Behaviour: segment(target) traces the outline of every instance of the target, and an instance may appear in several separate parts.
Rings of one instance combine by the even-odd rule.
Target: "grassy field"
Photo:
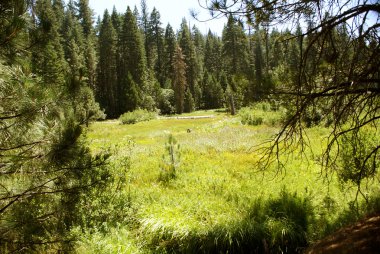
[[[115,170],[127,180],[119,194],[121,199],[131,201],[124,204],[133,212],[125,214],[125,218],[104,232],[90,232],[83,235],[77,246],[77,253],[257,253],[263,252],[269,249],[274,253],[301,251],[304,246],[334,229],[346,220],[352,219],[350,205],[356,194],[355,189],[345,188],[339,185],[335,175],[327,179],[321,175],[321,169],[317,162],[321,151],[321,144],[329,133],[327,129],[320,127],[311,128],[307,130],[314,153],[306,152],[307,156],[295,152],[291,157],[287,158],[286,169],[279,174],[275,167],[270,167],[264,171],[259,168],[257,162],[261,156],[256,149],[258,145],[271,138],[279,129],[275,119],[280,119],[280,113],[271,113],[271,121],[263,121],[260,125],[254,126],[243,125],[239,116],[232,117],[220,112],[204,111],[191,114],[187,116],[201,116],[208,115],[213,117],[198,119],[189,119],[161,118],[132,125],[122,125],[117,121],[105,121],[92,124],[87,135],[92,150],[96,152],[108,147],[117,154],[112,159]],[[170,134],[176,139],[180,147],[174,146],[175,176],[167,181],[160,181],[171,154],[166,150]],[[370,195],[373,189],[369,187],[366,191]],[[266,113],[257,112],[265,117]],[[129,163],[121,163],[125,159]]]

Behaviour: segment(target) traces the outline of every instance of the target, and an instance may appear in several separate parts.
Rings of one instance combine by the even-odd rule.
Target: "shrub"
[[[378,149],[377,145],[379,142],[378,133],[375,129],[367,128],[361,128],[361,129],[346,133],[340,137],[340,148],[339,159],[340,165],[338,165],[338,175],[340,180],[345,183],[351,182],[359,186],[364,179],[371,179],[375,178],[379,169],[379,164],[377,163],[379,160]]]
[[[175,113],[175,101],[174,90],[170,89],[161,89],[158,98],[158,107],[162,115],[163,114],[171,114]]]
[[[139,109],[134,111],[125,113],[124,114],[120,116],[119,120],[120,120],[122,124],[133,124],[144,121],[148,121],[156,118],[157,117],[157,113],[155,112],[150,112],[144,109]]]
[[[286,112],[284,108],[279,108],[274,111],[271,108],[270,104],[265,102],[260,102],[262,103],[258,103],[251,107],[246,107],[239,110],[239,115],[241,119],[242,124],[250,125],[255,126],[263,124],[270,126],[277,126],[283,122],[283,118]]]
[[[251,125],[255,126],[260,125],[263,123],[263,117],[259,115],[251,109],[249,108],[242,108],[239,112],[239,117],[240,115],[242,124]]]

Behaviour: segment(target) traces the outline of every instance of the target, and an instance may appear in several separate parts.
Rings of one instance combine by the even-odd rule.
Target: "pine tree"
[[[141,14],[139,23],[143,35],[144,37],[148,33],[149,23],[149,12],[148,7],[146,3],[146,0],[141,0],[140,4],[141,10]],[[150,55],[149,47],[148,42],[145,37],[144,38],[144,48],[147,55]]]
[[[201,106],[202,91],[200,83],[201,83],[202,76],[204,71],[204,63],[203,65],[204,54],[205,42],[204,37],[201,33],[199,29],[194,25],[192,29],[192,40],[194,45],[195,53],[195,79],[193,95],[194,99],[194,109],[196,108],[200,108]]]
[[[120,110],[120,114],[124,112],[133,110],[140,106],[144,107],[144,105],[139,105],[145,95],[143,92],[146,91],[146,75],[147,75],[145,54],[142,36],[138,28],[136,19],[129,7],[128,7],[124,16],[119,40],[119,45],[118,49],[119,53],[118,66],[118,82]],[[127,96],[131,96],[131,94],[125,94],[133,90],[133,95],[140,97],[127,100]]]
[[[256,100],[258,100],[262,99],[264,93],[269,91],[264,91],[265,89],[263,67],[264,64],[262,47],[261,44],[261,32],[259,28],[257,26],[256,31],[254,38],[254,69],[255,76],[254,81],[255,83],[254,88],[253,95]]]
[[[59,26],[58,31],[61,34],[63,34],[63,27],[65,16],[64,4],[62,0],[53,0],[53,5],[52,3],[53,10],[55,14],[58,26]],[[64,40],[64,38],[61,39]]]
[[[115,30],[118,36],[121,31],[121,27],[122,19],[120,15],[118,13],[115,6],[113,6],[113,10],[111,15],[111,19],[113,27]]]
[[[112,18],[110,16],[107,9],[104,13],[99,33],[99,62],[97,71],[98,75],[97,82],[96,96],[102,108],[104,108],[108,118],[114,118],[118,116],[118,106],[117,95],[118,93],[117,86],[117,36],[116,31],[113,26]]]
[[[225,71],[229,79],[226,93],[228,97],[227,102],[229,102],[231,113],[234,114],[238,108],[242,106],[242,98],[247,97],[247,88],[248,84],[247,75],[249,63],[248,58],[248,42],[246,34],[244,32],[242,25],[235,21],[232,15],[230,15],[227,24],[223,30],[222,41],[223,43],[222,54]]]
[[[17,56],[21,55],[20,52],[21,51],[28,47],[30,40],[27,33],[24,28],[24,26],[28,21],[29,16],[25,15],[20,15],[20,12],[24,12],[27,8],[27,2],[22,0],[17,0],[13,1],[1,1],[0,16],[0,45],[1,49],[0,54],[0,58],[4,57],[7,61],[12,62],[20,61],[21,59]]]
[[[164,32],[161,26],[160,13],[154,7],[150,17],[148,26],[148,30],[145,36],[148,49],[147,53],[147,57],[148,65],[154,71],[155,75],[159,82],[162,88],[164,84],[163,72],[163,68],[164,62],[163,64],[164,42],[164,38],[163,36]]]
[[[183,113],[185,106],[185,102],[186,80],[186,68],[187,68],[184,57],[182,53],[182,49],[177,45],[176,44],[176,49],[173,58],[172,66],[173,66],[172,88],[173,88],[175,96],[175,104],[177,113],[179,114]]]
[[[173,60],[176,49],[176,37],[174,32],[173,29],[170,24],[168,24],[165,30],[164,42],[165,46],[164,50],[163,59],[164,68],[163,73],[163,78],[165,82],[164,88],[171,88],[172,78],[172,73],[174,72],[173,67]]]
[[[85,41],[84,45],[86,65],[86,71],[87,83],[90,87],[94,89],[95,87],[96,63],[97,64],[96,54],[95,47],[96,46],[95,37],[93,26],[93,22],[92,18],[93,14],[89,6],[89,0],[79,0],[77,4],[78,8],[78,17],[82,27]]]
[[[93,90],[89,89],[88,63],[88,51],[85,50],[88,48],[88,42],[83,33],[83,29],[77,17],[78,17],[75,6],[72,2],[69,2],[69,7],[65,13],[62,35],[65,39],[63,46],[64,46],[65,58],[68,65],[68,71],[66,77],[66,85],[68,94],[70,97],[72,108],[76,117],[79,122],[86,124],[91,120],[104,116],[103,115],[94,99]]]
[[[247,70],[248,62],[248,44],[247,37],[244,32],[243,27],[235,21],[232,15],[230,15],[227,24],[223,30],[222,40],[223,44],[222,55],[223,53],[224,62],[226,70],[229,75],[245,75]]]
[[[209,30],[208,34],[207,34],[204,53],[204,59],[203,61],[205,70],[209,73],[219,73],[222,68],[222,64],[221,51],[222,45],[220,39]]]
[[[202,82],[203,91],[202,98],[202,104],[203,108],[208,109],[215,109],[223,107],[224,97],[224,91],[220,83],[214,75],[215,74],[210,74],[206,71],[204,74]]]
[[[75,79],[79,82],[79,80],[83,78],[85,71],[86,65],[85,67],[84,44],[84,39],[82,29],[78,20],[77,21],[75,10],[70,7],[65,13],[64,21],[63,26],[62,37],[65,38],[63,45],[64,50],[65,54],[65,58],[69,65],[69,73],[67,74],[71,76],[70,80]],[[76,93],[79,88],[78,86],[76,90],[74,86],[72,93]]]
[[[194,44],[192,40],[191,35],[186,19],[183,19],[181,25],[179,33],[179,45],[182,49],[185,59],[186,67],[187,65],[186,72],[186,77],[187,85],[191,95],[194,100],[196,105],[199,105],[199,98],[195,96],[197,95],[196,90],[198,89],[199,73],[199,68],[197,65],[195,50]],[[186,107],[189,108],[191,107]]]
[[[50,0],[39,0],[36,4],[35,8],[37,19],[36,30],[32,35],[37,46],[33,48],[32,55],[32,67],[33,72],[39,75],[43,78],[45,84],[52,86],[59,87],[65,85],[65,76],[67,69],[67,65],[64,58],[64,54],[61,42],[61,37],[59,33],[59,25]]]
[[[6,20],[18,20],[7,24],[7,30],[13,34],[4,41],[1,34],[0,53],[0,106],[2,113],[0,119],[0,135],[0,146],[1,184],[4,191],[0,192],[0,253],[24,252],[22,251],[41,253],[52,251],[61,252],[71,252],[70,243],[75,240],[69,232],[72,227],[82,226],[82,204],[88,193],[95,189],[101,191],[100,186],[105,185],[109,178],[109,173],[103,165],[106,157],[102,155],[93,157],[84,143],[82,136],[82,127],[73,113],[66,83],[66,74],[64,52],[62,48],[58,22],[50,0],[28,1],[17,0],[2,2],[0,10],[0,25]],[[30,38],[28,49],[32,51],[32,56],[25,50],[18,50],[12,41],[18,41],[20,35],[21,39]],[[23,61],[11,65],[7,55],[7,51],[18,52]],[[28,14],[34,12],[35,18],[24,19],[26,9]],[[31,64],[35,73],[29,73]],[[34,25],[36,29],[29,29]],[[28,33],[29,37],[23,37]]]

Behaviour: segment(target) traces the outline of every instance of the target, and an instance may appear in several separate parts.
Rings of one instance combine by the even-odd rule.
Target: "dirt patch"
[[[163,118],[166,119],[185,119],[183,120],[190,119],[201,119],[210,118],[214,118],[214,115],[206,115],[202,116],[184,116],[168,117]]]
[[[380,213],[377,214],[372,216],[370,216],[358,222],[353,225],[343,228],[323,239],[307,249],[304,253],[311,254],[318,254],[322,253],[327,254],[333,254],[337,253],[342,254],[349,254],[353,253],[357,254],[361,253],[370,254],[376,254],[380,253]]]

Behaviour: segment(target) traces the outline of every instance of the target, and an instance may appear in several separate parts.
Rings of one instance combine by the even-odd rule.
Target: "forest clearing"
[[[125,174],[125,182],[120,189],[117,197],[112,197],[126,210],[132,212],[132,217],[122,217],[116,224],[103,226],[112,228],[108,234],[95,233],[83,236],[78,248],[78,253],[212,253],[260,253],[266,250],[277,253],[285,248],[290,253],[299,252],[309,244],[368,212],[378,205],[378,200],[371,200],[369,204],[365,205],[362,197],[358,197],[358,214],[351,207],[356,196],[356,189],[351,185],[341,186],[336,175],[326,177],[318,161],[321,151],[321,143],[325,142],[329,132],[328,128],[316,126],[307,131],[313,151],[295,152],[287,161],[285,168],[278,172],[275,164],[267,169],[260,170],[257,163],[262,155],[257,149],[259,145],[270,138],[277,132],[281,117],[281,112],[265,112],[274,115],[277,120],[255,126],[242,125],[240,116],[233,117],[225,114],[212,111],[203,111],[185,115],[189,117],[199,115],[214,115],[214,118],[200,119],[157,119],[130,125],[122,125],[118,122],[98,122],[91,125],[88,135],[91,149],[96,150],[106,147],[116,151],[111,161],[118,174]],[[163,166],[170,155],[166,149],[169,135],[173,135],[179,146],[174,145],[175,167],[175,176],[166,181],[162,180]],[[370,185],[362,192],[372,197],[377,190],[377,186]],[[265,111],[252,109],[254,115],[262,115]],[[193,130],[188,134],[187,129]]]
[[[380,225],[380,2],[375,0],[328,0],[180,0],[130,0],[126,1],[68,0],[1,0],[0,5],[0,253],[159,253],[243,253],[266,254],[321,253],[375,253],[380,249],[378,236]]]

